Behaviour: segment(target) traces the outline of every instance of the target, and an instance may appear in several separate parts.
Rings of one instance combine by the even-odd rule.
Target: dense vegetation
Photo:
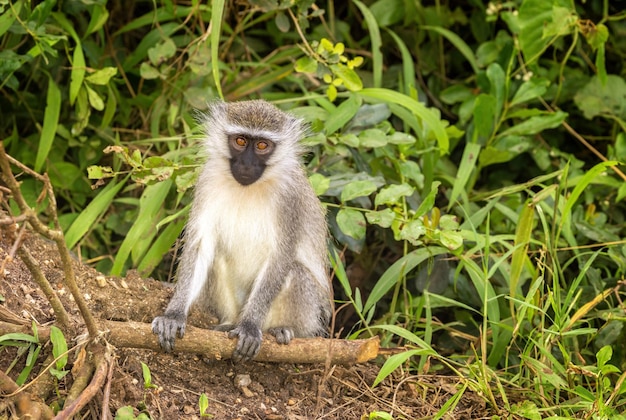
[[[0,0],[0,137],[11,156],[51,178],[68,245],[101,271],[118,275],[130,268],[163,279],[170,277],[174,246],[182,230],[201,155],[196,111],[215,98],[230,100],[263,97],[310,122],[308,166],[311,181],[326,207],[334,241],[332,253],[337,298],[350,304],[338,315],[338,327],[355,334],[381,333],[387,345],[406,345],[410,350],[387,359],[380,378],[401,365],[422,372],[439,370],[465,378],[457,396],[469,389],[479,391],[493,407],[531,419],[544,417],[619,418],[626,405],[626,276],[626,177],[623,172],[626,157],[626,12],[610,0],[516,0],[508,2],[387,0],[370,1],[256,0],[231,2],[111,1]],[[40,190],[33,179],[23,178],[22,191],[34,206]]]

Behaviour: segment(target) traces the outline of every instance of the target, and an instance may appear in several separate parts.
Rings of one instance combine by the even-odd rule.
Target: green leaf
[[[74,29],[74,25],[70,22],[64,14],[59,12],[50,13],[66,32],[67,31],[76,43],[73,54],[72,63],[72,67],[70,79],[70,85],[69,94],[70,104],[73,105],[76,100],[83,82],[86,70],[86,65],[80,37],[79,37]]]
[[[600,370],[609,362],[612,357],[613,353],[612,347],[607,345],[605,346],[604,346],[596,353],[597,365]]]
[[[61,94],[60,90],[51,77],[49,77],[48,89],[46,99],[46,106],[44,114],[44,118],[41,135],[34,168],[36,172],[40,172],[51,148],[56,134],[59,119],[61,103]]]
[[[3,12],[0,16],[0,38],[7,31],[10,29],[17,16],[19,16],[23,5],[23,0],[17,0],[12,6]]]
[[[555,22],[554,17],[558,14],[553,10],[556,8],[555,3],[560,3],[560,0],[547,1],[545,0],[524,0],[521,5],[517,17],[517,23],[520,29],[518,38],[521,49],[527,65],[535,61],[555,40],[562,32],[565,33],[569,28],[569,21],[561,22],[563,21]]]
[[[142,369],[142,374],[144,381],[144,389],[157,388],[157,386],[156,385],[152,383],[151,372],[149,368],[145,363],[141,362],[140,361]]]
[[[101,29],[107,21],[109,17],[109,13],[104,5],[95,3],[91,5],[91,18],[85,34],[87,36]]]
[[[297,60],[295,64],[295,71],[302,73],[316,73],[318,66],[318,62],[311,57],[305,56]]]
[[[373,84],[374,88],[381,88],[382,84],[383,66],[383,55],[381,49],[382,45],[382,41],[379,28],[376,19],[368,7],[359,0],[352,0],[352,3],[356,5],[362,13],[368,28],[371,43],[373,75]]]
[[[568,115],[566,112],[558,111],[553,113],[549,113],[546,115],[536,116],[529,118],[529,119],[514,125],[500,133],[499,136],[516,135],[533,135],[542,132],[542,131],[560,126]]]
[[[157,69],[152,66],[147,62],[143,62],[140,66],[140,73],[141,77],[148,80],[155,79],[161,77],[161,74],[158,69]]]
[[[412,195],[415,191],[413,187],[407,184],[403,183],[404,184],[393,184],[388,186],[381,189],[376,196],[375,201],[375,205],[378,206],[385,204],[393,205],[398,203],[402,197],[408,196]]]
[[[364,216],[362,212],[354,209],[339,209],[336,220],[339,227],[343,233],[357,240],[361,240],[365,237],[366,229],[366,224]]]
[[[370,293],[366,302],[363,307],[364,312],[367,312],[388,293],[391,288],[395,286],[397,282],[402,280],[403,277],[407,275],[422,262],[437,255],[448,253],[448,249],[440,247],[422,247],[410,252],[393,263],[383,274],[379,279]]]
[[[186,218],[179,218],[179,219],[167,225],[162,231],[156,240],[152,244],[137,266],[138,273],[143,277],[149,276],[162,260],[164,256],[168,253],[180,235],[186,223]]]
[[[221,62],[219,56],[220,38],[222,26],[224,9],[225,9],[225,0],[211,0],[211,27],[212,29],[210,35],[211,61],[213,79],[219,96],[222,100],[224,97],[221,86],[221,81],[219,67]]]
[[[497,101],[494,96],[486,94],[480,94],[474,103],[474,108],[473,115],[474,125],[473,142],[481,145],[485,145],[491,137],[496,121],[495,121],[497,110]]]
[[[439,145],[441,155],[448,153],[449,145],[449,139],[444,125],[435,113],[416,100],[406,95],[387,89],[371,88],[367,88],[360,91],[359,95],[368,98],[394,104],[400,105],[408,109],[416,115],[433,133]]]
[[[504,103],[508,95],[508,83],[505,81],[506,77],[502,68],[498,63],[492,63],[487,67],[486,74],[490,82],[490,93],[496,100],[494,107],[494,119],[499,120],[504,107]]]
[[[549,85],[549,80],[542,78],[533,78],[530,80],[525,82],[519,87],[510,103],[510,107],[512,107],[531,100],[538,98],[545,94]]]
[[[417,349],[415,350],[410,350],[399,353],[393,355],[388,358],[380,369],[380,370],[371,387],[375,387],[398,368],[400,366],[404,364],[411,357],[425,354],[429,353],[428,350]]]
[[[474,53],[464,40],[455,33],[449,30],[439,26],[432,26],[424,25],[419,28],[436,32],[446,38],[466,59],[472,68],[474,74],[478,74],[479,70]]]
[[[205,412],[208,410],[209,402],[208,397],[206,393],[202,393],[199,398],[199,408],[200,414],[202,417],[207,416],[211,416]]]
[[[593,76],[585,86],[577,92],[574,97],[574,101],[583,114],[588,119],[592,119],[597,116],[615,116],[622,119],[626,119],[626,102],[624,99],[626,96],[626,82],[622,77],[615,75],[608,75],[606,83],[602,83],[598,76]]]
[[[111,275],[121,275],[123,271],[125,264],[131,254],[134,262],[136,263],[144,256],[150,245],[152,239],[156,234],[154,227],[157,222],[157,215],[162,208],[172,184],[171,178],[165,181],[150,185],[145,188],[139,200],[139,211],[136,219],[120,246],[115,257],[111,271]]]
[[[452,191],[450,195],[449,208],[452,206],[458,197],[465,188],[476,165],[481,148],[480,144],[474,143],[467,143],[462,156],[459,168],[457,172]]]
[[[361,104],[361,99],[356,95],[351,95],[350,97],[339,105],[334,112],[331,112],[325,124],[326,134],[331,135],[344,126],[352,119],[357,112]]]
[[[359,142],[361,147],[367,148],[371,148],[382,147],[388,144],[388,140],[386,135],[382,130],[375,128],[363,130],[359,135]]]
[[[377,185],[373,181],[367,180],[358,180],[350,183],[345,186],[342,191],[341,196],[341,201],[345,203],[346,202],[352,200],[357,197],[368,196],[377,190]]]
[[[318,173],[314,173],[309,177],[309,181],[312,186],[314,190],[316,195],[319,196],[323,195],[328,189],[330,185],[330,179],[323,175]]]
[[[52,343],[53,347],[52,351],[53,355],[56,360],[56,368],[59,370],[63,370],[67,364],[68,358],[67,354],[68,350],[67,343],[63,334],[60,329],[53,325],[50,328],[50,339]]]
[[[394,211],[389,208],[379,211],[370,211],[365,214],[368,223],[373,224],[380,226],[384,228],[389,228],[392,224],[395,219],[396,215]]]
[[[337,78],[341,80],[346,88],[351,91],[358,91],[363,88],[363,84],[361,80],[356,71],[342,64],[335,65],[331,65],[330,68],[333,73]]]
[[[284,12],[281,11],[276,14],[275,19],[275,23],[277,27],[281,32],[286,33],[289,31],[290,27],[290,21],[289,19]]]
[[[451,231],[445,230],[447,231],[441,231],[439,235],[439,242],[446,247],[451,250],[456,250],[462,247],[463,243],[463,235],[459,232]]]
[[[519,218],[517,223],[515,235],[514,246],[511,263],[509,285],[509,295],[514,299],[518,294],[518,286],[524,263],[528,258],[527,252],[532,232],[535,206],[530,198],[524,204]]]
[[[8,333],[0,336],[0,344],[5,345],[9,342],[16,341],[24,341],[24,342],[37,344],[38,340],[35,336],[23,333]]]
[[[90,230],[92,226],[101,215],[107,211],[116,194],[120,191],[125,184],[125,181],[119,182],[111,181],[82,211],[74,221],[65,234],[65,240],[68,248],[72,249],[84,235]]]
[[[560,220],[559,229],[561,229],[568,222],[571,217],[571,211],[580,196],[592,181],[606,170],[607,167],[615,166],[619,163],[615,161],[605,161],[607,162],[602,162],[596,165],[586,172],[584,176],[578,182],[567,199],[562,211],[561,222]]]
[[[412,244],[417,247],[420,243],[419,240],[427,231],[421,219],[416,219],[411,221],[403,226],[399,236],[400,240],[408,240]]]
[[[390,26],[402,21],[406,12],[405,4],[403,0],[378,0],[370,6],[371,13],[375,17],[377,22],[380,27]]]
[[[435,201],[436,196],[438,192],[438,188],[442,182],[439,181],[433,181],[429,190],[428,194],[423,199],[418,208],[415,212],[414,217],[417,218],[422,216],[429,212],[433,208]]]
[[[148,55],[149,59],[154,66],[158,66],[169,59],[175,55],[176,51],[176,46],[171,38],[167,38],[148,50]]]
[[[104,108],[104,102],[97,92],[90,87],[88,86],[90,85],[85,84],[84,87],[86,88],[90,105],[95,109],[101,112]]]
[[[118,69],[115,67],[105,67],[105,68],[98,70],[85,78],[85,80],[93,84],[98,85],[104,85],[108,84],[111,78],[117,74]]]

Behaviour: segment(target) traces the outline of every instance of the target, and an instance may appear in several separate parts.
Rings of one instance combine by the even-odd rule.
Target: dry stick
[[[68,249],[65,243],[63,232],[59,227],[56,209],[56,202],[53,190],[47,175],[40,175],[11,157],[6,152],[1,142],[0,145],[0,168],[2,172],[2,178],[11,191],[14,199],[18,205],[22,214],[26,215],[29,223],[38,233],[52,240],[56,243],[62,262],[63,270],[66,284],[71,292],[84,320],[89,333],[90,337],[95,338],[98,334],[98,329],[92,314],[87,305],[77,285],[71,257]],[[10,165],[11,163],[17,166],[22,170],[44,183],[48,197],[49,203],[48,208],[57,229],[51,229],[41,222],[34,211],[28,206],[21,193],[20,187],[12,172]]]
[[[61,329],[66,333],[70,324],[69,317],[59,298],[44,275],[41,269],[26,247],[23,245],[17,249],[17,254],[27,267],[34,279],[50,303],[54,311],[57,321],[60,325]]]
[[[608,159],[592,145],[581,135],[565,121],[560,124],[562,124],[564,128],[591,152],[604,162],[608,162]],[[626,182],[626,174],[620,170],[617,166],[612,166],[611,169],[620,177]],[[551,112],[555,112],[555,108],[551,106],[543,100],[541,101],[545,108]]]
[[[294,338],[289,345],[278,344],[273,337],[265,334],[259,355],[253,360],[261,362],[294,363],[325,363],[328,359],[328,347],[332,346],[332,353],[329,360],[331,364],[349,365],[368,362],[379,355],[379,337],[360,340],[351,340],[316,338]],[[230,358],[236,346],[236,339],[229,338],[227,333],[188,326],[184,338],[177,340],[174,351],[180,353],[202,354],[205,358],[215,360],[222,360]],[[150,324],[131,321],[122,322],[101,320],[101,325],[109,330],[107,340],[113,346],[124,348],[137,348],[161,351],[157,338],[152,332]],[[20,332],[29,333],[31,328],[27,325],[18,325],[14,323],[0,321],[0,335],[12,332]],[[41,341],[49,339],[50,328],[45,326],[38,326],[38,335]]]
[[[313,363],[325,363],[329,355],[329,346],[333,347],[329,363],[348,365],[367,362],[378,355],[379,343],[378,337],[365,340],[350,340],[315,338],[294,338],[289,345],[278,344],[271,336],[265,335],[259,353],[254,360],[264,362]],[[200,354],[209,359],[220,360],[231,358],[236,345],[236,340],[228,338],[229,333],[187,326],[184,338],[176,341],[174,352]],[[111,321],[103,321],[103,325],[109,329],[108,342],[117,347],[140,348],[161,351],[157,338],[152,332],[150,324],[130,321],[125,322]]]
[[[72,373],[75,379],[71,387],[67,393],[64,406],[70,406],[75,401],[79,399],[81,394],[87,387],[95,369],[94,361],[89,358],[89,356],[86,356],[79,368],[76,363],[72,369]],[[81,352],[85,351],[84,347]]]
[[[102,416],[103,420],[110,420],[111,416],[109,411],[110,397],[110,392],[113,379],[112,380],[115,363],[114,364],[112,360],[109,364],[109,369],[107,375],[107,379],[105,387],[103,394],[102,409]]]

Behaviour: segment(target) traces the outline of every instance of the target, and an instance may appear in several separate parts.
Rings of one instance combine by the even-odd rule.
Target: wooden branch
[[[304,339],[300,338],[293,339],[289,345],[278,344],[272,336],[265,335],[259,354],[254,360],[265,362],[312,363],[323,363],[330,359],[331,364],[349,365],[366,362],[378,356],[379,344],[378,337],[362,340],[352,340],[313,338]],[[226,332],[208,330],[187,326],[184,339],[176,339],[174,352],[200,354],[209,359],[216,360],[230,359],[235,348],[236,339],[230,339]],[[120,347],[140,348],[161,351],[157,338],[152,332],[150,324],[131,322],[105,321],[101,324],[109,330],[108,339],[112,345]]]
[[[379,337],[374,337],[369,339],[359,340],[326,339],[322,338],[293,339],[289,345],[278,344],[272,336],[265,335],[259,355],[253,360],[263,362],[292,363],[325,363],[328,359],[331,364],[349,365],[367,362],[379,355]],[[180,353],[200,354],[211,360],[223,360],[231,358],[237,340],[228,338],[227,333],[188,326],[184,338],[176,340],[174,351]],[[158,343],[157,336],[152,333],[150,324],[136,322],[102,321],[99,324],[108,330],[107,335],[108,342],[116,347],[148,349],[155,351],[162,351]],[[0,322],[0,335],[12,332],[32,333],[29,326],[22,326],[7,322]],[[49,327],[39,326],[38,335],[42,341],[49,338]]]

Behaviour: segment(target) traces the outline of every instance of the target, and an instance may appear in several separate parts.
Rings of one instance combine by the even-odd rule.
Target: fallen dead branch
[[[324,363],[328,361],[332,364],[349,365],[368,362],[379,355],[379,341],[378,337],[360,340],[352,340],[313,338],[296,338],[288,345],[277,344],[273,337],[266,335],[262,344],[260,352],[254,361],[285,363]],[[230,339],[225,332],[209,330],[188,326],[184,338],[176,341],[174,352],[198,354],[212,360],[225,360],[231,357],[236,344],[236,339]],[[161,351],[157,338],[152,332],[150,324],[130,321],[125,322],[113,321],[99,321],[101,325],[107,329],[107,339],[110,344],[116,347],[149,349],[155,351]],[[11,332],[30,332],[29,326],[0,321],[0,335]],[[39,337],[44,340],[49,337],[49,327],[39,326],[38,331]]]
[[[378,337],[362,340],[350,340],[317,338],[293,339],[289,345],[278,344],[271,336],[265,335],[260,351],[255,360],[267,362],[310,363],[325,363],[329,357],[331,364],[338,364],[347,365],[366,362],[378,356],[379,342]],[[210,359],[216,360],[229,359],[235,349],[236,339],[229,339],[226,332],[201,329],[189,326],[186,330],[184,339],[177,339],[175,346],[175,352],[200,354]],[[109,329],[108,339],[111,344],[120,347],[140,348],[161,351],[156,336],[152,333],[151,326],[145,323],[129,322],[104,321],[102,325]]]

